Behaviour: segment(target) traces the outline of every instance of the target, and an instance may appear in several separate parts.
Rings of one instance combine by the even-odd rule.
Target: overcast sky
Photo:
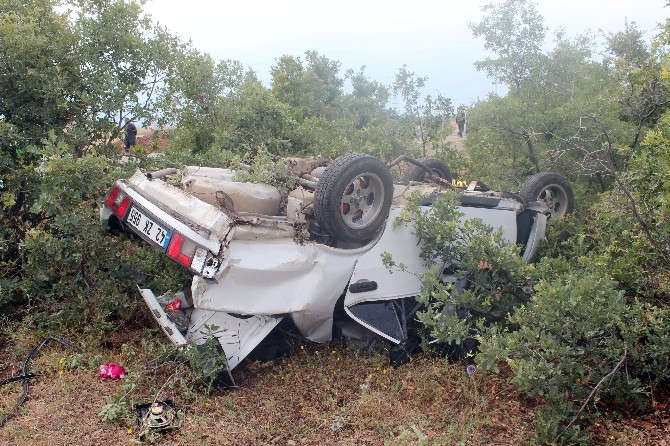
[[[438,92],[452,99],[455,104],[472,102],[497,89],[483,74],[475,70],[472,63],[488,56],[483,47],[483,39],[473,37],[467,24],[481,20],[481,6],[490,0],[435,0],[413,1],[341,0],[329,2],[298,0],[267,1],[263,0],[232,1],[210,0],[151,0],[144,8],[154,19],[185,40],[191,39],[195,48],[210,55],[216,60],[231,59],[241,61],[245,67],[253,69],[264,82],[269,85],[269,69],[281,55],[303,56],[305,51],[313,50],[341,63],[342,73],[349,68],[356,70],[365,65],[369,77],[387,85],[391,83],[396,72],[404,64],[417,75],[429,77],[425,93],[434,95]],[[616,32],[624,29],[625,21],[636,22],[639,29],[652,30],[670,14],[670,8],[665,8],[666,0],[536,0],[537,7],[551,31],[562,27],[571,35],[592,31]]]

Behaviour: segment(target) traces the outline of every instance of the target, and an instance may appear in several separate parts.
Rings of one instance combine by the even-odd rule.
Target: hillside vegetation
[[[368,78],[364,68],[343,70],[340,63],[314,51],[277,58],[268,87],[236,60],[215,61],[154,23],[136,0],[0,0],[0,335],[3,376],[17,375],[20,361],[47,335],[68,339],[83,349],[83,356],[52,346],[34,361],[40,373],[25,411],[2,427],[3,443],[85,444],[97,439],[118,444],[134,440],[132,403],[158,395],[171,398],[187,409],[185,425],[168,440],[176,444],[301,444],[551,444],[667,442],[667,400],[670,371],[670,61],[670,21],[665,22],[650,43],[632,22],[619,32],[603,36],[554,34],[552,48],[543,50],[548,31],[532,1],[504,0],[487,5],[483,21],[470,25],[492,55],[476,65],[509,92],[468,105],[466,150],[453,150],[446,138],[455,111],[448,96],[425,96],[424,79],[403,65],[390,86]],[[398,369],[389,368],[384,355],[367,356],[339,345],[313,346],[293,343],[294,354],[272,363],[248,362],[234,372],[241,388],[230,391],[208,389],[188,367],[182,355],[164,344],[137,296],[137,280],[158,292],[182,289],[190,276],[142,244],[108,235],[98,218],[98,208],[110,184],[136,170],[188,164],[228,167],[243,162],[257,167],[255,180],[273,181],[272,172],[261,168],[280,156],[366,152],[389,162],[400,154],[425,155],[429,150],[445,161],[458,179],[481,179],[494,189],[517,191],[529,174],[555,170],[570,179],[576,196],[575,213],[562,221],[553,221],[539,262],[525,265],[482,224],[465,237],[410,210],[405,217],[421,228],[427,252],[447,255],[444,240],[461,240],[454,252],[472,286],[460,293],[445,293],[433,274],[425,275],[422,298],[429,305],[419,317],[432,337],[448,342],[478,366],[475,375],[465,374],[465,364],[431,351]],[[164,129],[154,142],[136,146],[124,163],[118,145],[124,119]],[[99,363],[119,359],[132,371],[123,383],[98,383],[94,374]],[[473,317],[439,319],[444,304],[465,308]],[[3,385],[0,400],[5,414],[21,392]],[[401,98],[402,111],[389,107],[391,97]],[[453,215],[450,201],[444,200],[443,215]]]

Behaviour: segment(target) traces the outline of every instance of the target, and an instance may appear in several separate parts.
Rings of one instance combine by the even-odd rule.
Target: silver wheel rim
[[[538,200],[545,203],[553,216],[562,217],[566,214],[568,203],[568,195],[563,187],[554,184],[545,187],[538,196]]]
[[[345,225],[352,229],[362,229],[374,222],[382,210],[385,196],[384,186],[382,181],[376,174],[370,173],[364,173],[352,179],[344,190],[340,202],[340,209],[341,217]]]

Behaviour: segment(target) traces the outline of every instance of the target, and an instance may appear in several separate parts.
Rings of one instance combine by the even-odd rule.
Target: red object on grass
[[[120,365],[113,362],[108,363],[110,364],[104,365],[100,365],[97,374],[101,379],[121,379],[125,377],[126,371],[124,367]]]

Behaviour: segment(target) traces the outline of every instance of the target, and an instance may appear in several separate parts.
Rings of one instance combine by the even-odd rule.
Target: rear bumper
[[[282,319],[282,316],[246,316],[236,315],[219,311],[204,310],[199,308],[193,308],[191,313],[186,331],[182,333],[177,326],[169,317],[152,290],[148,289],[140,289],[141,294],[152,314],[162,330],[176,346],[185,346],[191,344],[200,345],[207,341],[207,333],[213,333],[225,353],[228,369],[232,370],[269,334]]]
[[[160,190],[170,187],[172,191],[178,191],[182,194],[174,197],[173,202],[183,201],[182,206],[190,206],[210,207],[209,219],[201,218],[193,222],[191,217],[185,221],[176,218],[170,213],[170,209],[166,206],[154,203],[154,200],[145,196],[125,182],[120,180],[114,184],[132,200],[132,206],[136,206],[144,212],[153,217],[160,223],[178,232],[201,246],[206,248],[216,255],[220,255],[222,245],[228,241],[226,235],[230,234],[233,226],[222,213],[205,203],[196,202],[196,198],[189,196],[184,199],[182,190],[164,184],[158,180],[153,183],[160,184]],[[104,205],[99,213],[102,221],[108,220],[114,213]],[[136,232],[139,236],[144,238],[143,234],[128,225],[128,228]],[[182,219],[187,219],[188,213],[177,213]],[[148,193],[149,188],[145,187],[144,193]],[[223,238],[219,235],[223,233]]]

